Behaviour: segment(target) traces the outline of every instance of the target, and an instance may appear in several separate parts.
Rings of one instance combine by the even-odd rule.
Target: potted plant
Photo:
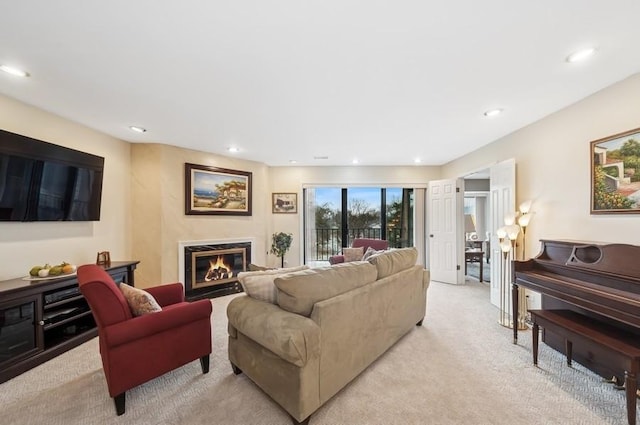
[[[270,253],[274,254],[281,258],[281,267],[284,268],[284,257],[287,251],[289,250],[292,243],[292,234],[290,233],[279,232],[272,235],[272,243]]]

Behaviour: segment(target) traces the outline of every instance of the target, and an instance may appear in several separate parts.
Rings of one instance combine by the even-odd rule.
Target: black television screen
[[[0,130],[0,221],[98,221],[100,217],[101,198],[104,162],[102,157],[41,141],[6,131]]]

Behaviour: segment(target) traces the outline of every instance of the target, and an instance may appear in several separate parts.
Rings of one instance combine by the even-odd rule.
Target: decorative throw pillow
[[[121,291],[126,299],[131,311],[134,316],[139,316],[150,313],[161,311],[162,308],[151,294],[141,289],[130,286],[122,282],[119,286]]]
[[[385,252],[385,250],[375,250],[375,249],[371,247],[367,247],[367,249],[364,254],[362,258],[363,262],[364,261],[368,260],[371,256]]]
[[[250,263],[247,268],[249,272],[257,271],[274,270],[274,268],[271,268],[254,264]]]
[[[343,248],[343,252],[344,260],[345,262],[360,261],[362,260],[364,252],[364,247],[359,247],[357,248]]]
[[[277,291],[274,283],[274,279],[284,274],[296,271],[308,269],[309,267],[305,265],[303,266],[260,271],[242,272],[238,274],[238,279],[245,293],[252,298],[276,304],[277,302]]]

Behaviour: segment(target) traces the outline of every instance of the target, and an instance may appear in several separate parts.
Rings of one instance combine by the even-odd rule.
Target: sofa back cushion
[[[238,279],[245,293],[255,299],[268,302],[275,304],[277,303],[277,292],[274,284],[274,280],[277,276],[292,272],[308,269],[308,266],[304,265],[302,266],[277,269],[273,269],[258,271],[244,272],[238,273]]]
[[[367,262],[357,261],[355,262],[344,263],[322,268],[315,268],[287,274],[282,276],[277,276],[274,282],[278,292],[278,304],[282,309],[309,317],[315,304],[320,301],[328,299],[375,281],[377,277],[376,267]]]
[[[409,248],[404,248],[387,251],[370,256],[367,261],[375,266],[377,270],[377,278],[381,279],[409,268],[415,265],[417,260],[417,250],[414,246]]]

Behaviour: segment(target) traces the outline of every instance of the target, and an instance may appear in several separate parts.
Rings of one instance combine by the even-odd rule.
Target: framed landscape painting
[[[185,215],[251,215],[252,211],[251,194],[252,173],[221,168],[185,163]]]
[[[272,213],[297,213],[297,193],[272,193]]]
[[[636,214],[640,213],[640,128],[629,131],[591,142],[591,214]]]

